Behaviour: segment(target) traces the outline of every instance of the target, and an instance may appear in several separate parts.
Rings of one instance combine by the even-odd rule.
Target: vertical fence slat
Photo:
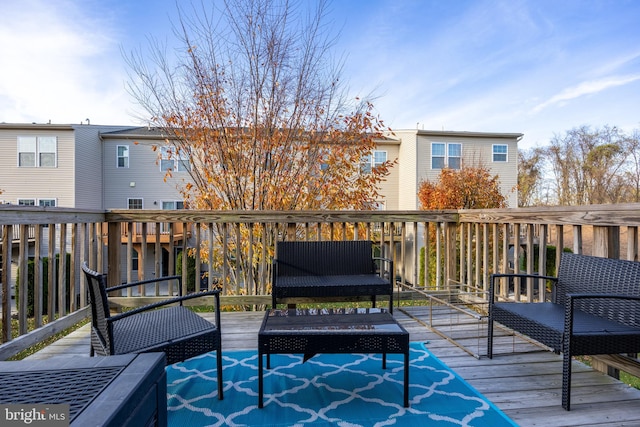
[[[13,225],[2,225],[2,311],[2,343],[6,342],[10,340],[12,335],[11,330],[11,290],[10,286],[11,280],[11,250],[13,238]]]
[[[58,266],[58,313],[60,318],[67,314],[67,302],[68,298],[66,285],[67,281],[67,276],[66,272],[67,268],[66,252],[67,236],[67,223],[60,223],[60,238],[58,250],[59,255]]]
[[[42,258],[41,254],[42,246],[42,233],[43,229],[42,225],[39,224],[35,226],[34,258],[33,267],[34,292],[33,296],[34,302],[34,322],[36,328],[42,326],[43,318],[43,285]]]
[[[27,313],[28,291],[28,255],[27,250],[28,232],[28,228],[27,224],[21,224],[19,227],[19,242],[20,242],[18,262],[19,273],[19,283],[17,284],[18,296],[17,306],[18,312],[18,322],[19,334],[22,335],[27,332]]]
[[[157,278],[162,276],[162,258],[161,235],[161,223],[156,222],[154,225],[154,233],[155,237],[154,248],[154,277]],[[156,285],[156,290],[155,294],[156,296],[160,295],[159,282]]]

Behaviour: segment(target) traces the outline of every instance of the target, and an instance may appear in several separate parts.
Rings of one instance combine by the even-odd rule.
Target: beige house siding
[[[3,192],[0,197],[5,203],[17,204],[19,199],[35,199],[36,206],[41,199],[55,199],[57,206],[68,207],[74,207],[74,135],[72,127],[55,125],[32,125],[22,126],[1,124],[0,129],[0,149],[3,153],[0,157],[0,188]],[[18,137],[48,137],[52,136],[56,138],[56,167],[18,167]]]
[[[397,190],[399,188],[400,176],[400,169],[396,163],[390,170],[389,174],[379,187],[379,192],[381,196],[379,201],[384,203],[384,210],[395,210],[399,209],[399,194]],[[395,140],[378,140],[376,150],[387,152],[387,161],[395,161],[399,156],[399,141]]]
[[[401,210],[414,210],[419,208],[417,194],[419,181],[418,176],[418,172],[420,165],[418,160],[420,159],[418,152],[417,136],[415,131],[409,131],[395,131],[395,138],[398,138],[401,142],[399,153],[399,157],[398,166],[400,170],[400,180],[398,189],[399,197],[399,203],[398,208]]]

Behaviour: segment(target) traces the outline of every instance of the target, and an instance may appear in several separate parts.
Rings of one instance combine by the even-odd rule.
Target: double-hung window
[[[17,139],[18,167],[57,167],[57,138],[54,136],[19,136]]]
[[[141,198],[128,198],[128,209],[143,209],[143,199]]]
[[[190,171],[190,160],[188,154],[183,150],[178,151],[175,146],[162,146],[161,149],[161,156],[160,167],[162,171],[166,171],[170,170],[175,171]]]
[[[492,156],[493,162],[507,162],[508,146],[505,144],[494,144],[492,147]]]
[[[117,148],[117,168],[129,168],[129,147],[126,145],[118,145]]]
[[[185,208],[184,203],[183,201],[162,201],[161,205],[163,210],[180,210]],[[161,223],[161,232],[164,233],[169,233],[170,230],[169,223]]]
[[[36,204],[36,199],[18,199],[18,205],[23,206],[28,206],[55,207],[56,205],[56,199],[49,199],[41,198],[43,199],[38,199]]]
[[[376,167],[381,165],[387,161],[387,151],[378,150],[374,150],[371,154],[363,157],[361,168],[362,173],[371,173],[372,169]]]
[[[462,144],[458,143],[440,143],[434,142],[431,146],[431,165],[432,169],[441,169],[445,168],[456,169],[461,169],[461,164]]]

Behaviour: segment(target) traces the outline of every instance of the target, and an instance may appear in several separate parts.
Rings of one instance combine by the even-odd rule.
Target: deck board
[[[569,413],[561,408],[562,357],[546,349],[500,329],[496,329],[496,339],[494,343],[494,358],[481,357],[477,359],[425,326],[430,318],[438,324],[438,328],[466,345],[479,347],[480,354],[486,354],[486,323],[466,316],[453,315],[447,310],[435,310],[431,312],[423,307],[411,307],[395,310],[394,315],[410,334],[411,341],[425,342],[429,350],[489,399],[520,426],[588,426],[593,427],[640,426],[640,391],[592,369],[576,360],[573,366],[572,397],[572,409]],[[257,333],[263,317],[263,312],[223,312],[221,317],[223,350],[257,349]],[[87,325],[30,357],[40,359],[55,355],[88,356],[89,342],[89,326]],[[205,313],[203,317],[213,321],[213,314]]]

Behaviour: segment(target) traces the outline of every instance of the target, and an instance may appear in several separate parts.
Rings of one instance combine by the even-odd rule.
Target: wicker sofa
[[[582,355],[633,353],[640,352],[640,262],[604,258],[568,253],[563,253],[556,277],[521,274],[493,274],[490,279],[488,331],[488,358],[493,357],[493,330],[495,321],[549,347],[557,353],[563,352],[562,407],[570,411],[571,360],[573,356]],[[500,284],[507,280],[511,282],[529,278],[549,281],[552,285],[551,301],[531,302],[526,303],[499,301],[496,293]]]
[[[377,295],[389,296],[389,309],[392,313],[393,301],[393,289],[390,277],[393,271],[393,260],[374,256],[372,242],[365,240],[355,240],[353,241],[281,241],[277,243],[272,272],[272,299],[273,309],[279,303],[285,303],[297,300],[308,300],[312,301],[335,300],[363,297],[370,298],[375,306]],[[376,273],[376,262],[382,263]]]

